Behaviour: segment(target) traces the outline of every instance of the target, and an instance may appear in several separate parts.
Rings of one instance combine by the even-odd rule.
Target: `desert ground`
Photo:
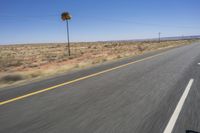
[[[149,41],[139,42],[127,41],[105,42],[94,42],[72,43],[71,48],[71,52],[72,54],[69,58],[67,51],[67,44],[38,44],[8,45],[4,45],[0,46],[0,88],[12,85],[16,85],[22,83],[26,83],[27,81],[31,81],[36,79],[40,79],[62,73],[72,71],[76,69],[80,69],[108,61],[116,60],[122,58],[135,56],[140,55],[147,52],[174,47],[190,44],[196,40],[177,40],[173,41],[161,41],[160,43],[156,41]]]

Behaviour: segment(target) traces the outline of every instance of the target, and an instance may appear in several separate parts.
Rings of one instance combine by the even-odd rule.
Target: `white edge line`
[[[190,80],[182,96],[181,97],[180,101],[179,99],[178,105],[177,105],[175,110],[172,115],[163,133],[170,133],[172,132],[176,122],[183,106],[186,99],[191,88],[194,81],[194,79],[190,79]]]

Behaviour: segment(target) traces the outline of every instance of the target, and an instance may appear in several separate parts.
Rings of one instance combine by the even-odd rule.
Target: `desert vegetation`
[[[79,43],[73,43],[71,47],[71,56],[69,57],[67,52],[67,48],[66,44],[44,44],[10,45],[5,45],[0,46],[0,86],[1,88],[9,85],[23,82],[32,79],[40,78],[77,69],[83,68],[89,66],[108,61],[122,58],[127,57],[139,55],[150,51],[183,45],[189,44],[194,40],[178,40],[176,41],[163,41],[159,43],[155,41],[137,42],[128,41],[108,42],[101,42]]]

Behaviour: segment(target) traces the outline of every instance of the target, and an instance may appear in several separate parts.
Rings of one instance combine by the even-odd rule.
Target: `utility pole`
[[[161,41],[161,32],[159,32],[158,35],[158,40],[160,44]]]
[[[70,42],[69,29],[69,21],[72,17],[71,16],[68,12],[63,12],[61,15],[61,19],[64,21],[66,21],[67,33],[68,49],[68,53],[70,57],[71,54],[70,49]]]
[[[181,39],[184,40],[184,35],[182,35]]]

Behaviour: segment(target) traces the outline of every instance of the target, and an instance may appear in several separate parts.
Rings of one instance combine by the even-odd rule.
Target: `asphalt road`
[[[187,130],[200,131],[200,64],[200,44],[194,44],[164,51],[160,51],[151,53],[136,57],[105,64],[79,71],[74,72],[49,79],[14,88],[5,88],[0,91],[0,133],[163,133],[161,132],[170,133],[185,133]],[[40,91],[52,86],[54,87],[44,91]],[[59,84],[68,82],[72,81],[74,82],[60,85]],[[34,92],[40,92],[35,94]]]

